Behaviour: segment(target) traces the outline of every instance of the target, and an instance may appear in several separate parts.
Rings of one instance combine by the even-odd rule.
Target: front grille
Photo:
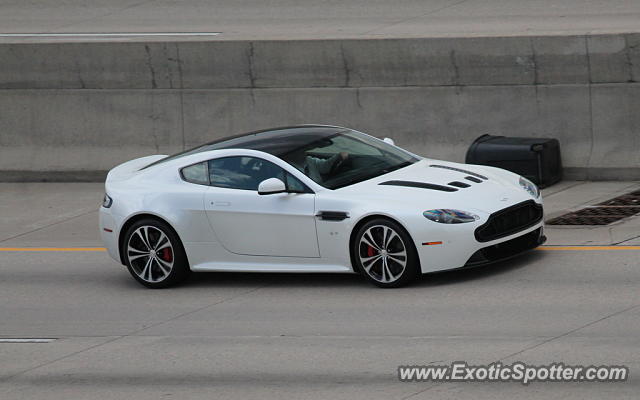
[[[530,227],[541,221],[543,214],[543,207],[532,200],[530,200],[515,205],[499,211],[491,215],[486,223],[477,228],[475,232],[476,239],[480,242],[486,242],[508,236]]]
[[[471,256],[465,265],[467,267],[483,265],[507,259],[537,247],[546,241],[546,237],[542,235],[542,227],[538,229],[508,241],[480,249]]]

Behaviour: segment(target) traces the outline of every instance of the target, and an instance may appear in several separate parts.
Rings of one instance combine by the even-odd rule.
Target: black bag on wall
[[[562,176],[562,168],[559,143],[557,139],[545,138],[531,138],[496,136],[485,134],[476,139],[469,148],[466,155],[466,163],[493,166],[508,170],[523,176],[535,183],[540,187],[547,187],[561,180]]]

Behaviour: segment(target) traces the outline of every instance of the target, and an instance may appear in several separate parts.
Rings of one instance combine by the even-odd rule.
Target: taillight
[[[110,208],[113,203],[113,199],[106,194],[105,193],[103,200],[102,207],[106,208]]]

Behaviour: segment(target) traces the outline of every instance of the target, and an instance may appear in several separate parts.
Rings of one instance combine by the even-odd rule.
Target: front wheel
[[[371,282],[379,287],[390,288],[403,286],[416,279],[419,274],[419,263],[417,253],[409,235],[400,225],[393,221],[381,218],[369,221],[360,228],[356,236],[352,249],[357,268]]]
[[[150,288],[162,288],[174,285],[185,279],[190,271],[186,255],[179,238],[166,223],[153,219],[144,219],[133,224],[126,232],[123,248],[127,267],[132,276],[141,284]]]

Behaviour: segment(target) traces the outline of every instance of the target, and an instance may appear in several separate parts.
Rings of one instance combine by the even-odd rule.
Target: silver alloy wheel
[[[358,249],[358,253],[362,267],[367,274],[376,281],[384,283],[391,283],[396,281],[402,276],[407,264],[407,253],[405,244],[399,234],[391,228],[385,225],[374,225],[366,230],[361,237]]]
[[[130,237],[127,246],[127,256],[131,268],[138,277],[147,282],[154,283],[160,282],[169,276],[173,268],[175,254],[171,243],[167,235],[158,228],[150,225],[145,225],[136,229]]]

